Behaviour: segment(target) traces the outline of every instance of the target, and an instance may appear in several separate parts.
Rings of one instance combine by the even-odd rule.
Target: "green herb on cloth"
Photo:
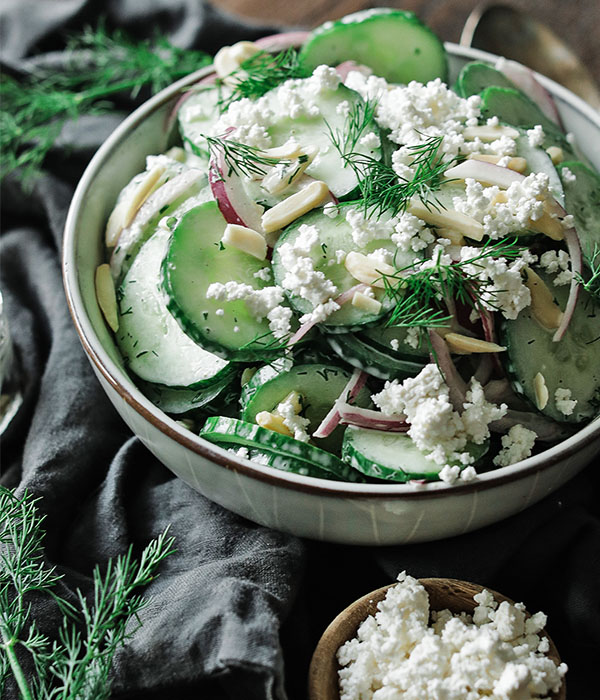
[[[205,52],[186,50],[174,47],[163,37],[137,42],[129,38],[122,32],[109,33],[101,26],[94,30],[88,30],[68,41],[64,71],[40,68],[21,80],[5,75],[0,83],[0,150],[2,154],[0,169],[0,180],[13,172],[21,183],[30,184],[41,169],[48,153],[57,140],[66,121],[76,119],[83,115],[98,115],[116,108],[114,100],[117,96],[135,98],[143,87],[147,87],[153,92],[157,92],[176,80],[209,63],[211,59]]]
[[[36,499],[26,494],[21,500],[9,489],[0,486],[0,697],[11,674],[23,700],[48,700],[55,698],[86,700],[104,700],[110,696],[109,672],[116,649],[132,636],[140,624],[138,615],[147,602],[136,591],[151,582],[161,561],[173,552],[173,539],[164,532],[144,549],[139,560],[134,559],[131,546],[126,554],[109,561],[103,574],[97,566],[93,572],[94,590],[89,602],[78,589],[76,606],[60,597],[55,589],[62,576],[44,562],[43,553],[44,532],[42,528],[43,517],[36,510]],[[52,641],[39,629],[31,613],[32,599],[48,598],[47,605],[56,604],[63,616],[57,640]],[[34,673],[25,673],[29,667]]]

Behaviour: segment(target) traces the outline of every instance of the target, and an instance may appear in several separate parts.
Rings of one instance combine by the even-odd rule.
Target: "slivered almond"
[[[179,162],[184,162],[187,155],[184,149],[178,146],[173,146],[164,155],[175,160]]]
[[[293,137],[287,140],[283,145],[262,150],[262,154],[267,158],[282,159],[292,159],[298,157],[303,152],[300,143]]]
[[[284,419],[280,416],[270,412],[262,411],[256,415],[256,421],[259,426],[293,438],[293,434],[290,430],[284,423]]]
[[[480,353],[501,352],[506,350],[505,347],[494,343],[452,332],[444,334],[444,338],[451,350],[461,353]]]
[[[110,328],[116,333],[119,327],[117,304],[114,284],[109,264],[102,264],[97,267],[95,274],[95,283],[96,295],[98,303],[105,319]]]
[[[378,300],[359,291],[354,293],[351,304],[357,308],[369,313],[378,314],[380,313],[382,305]]]
[[[525,158],[521,157],[511,157],[506,167],[517,172],[522,173],[527,169],[527,162]],[[488,154],[471,154],[466,158],[473,160],[477,160],[494,164],[498,164],[503,157],[498,155]]]
[[[263,228],[266,233],[278,230],[282,228],[309,211],[318,206],[329,196],[329,190],[327,184],[321,181],[314,181],[309,185],[296,193],[288,197],[284,200],[265,212],[262,216],[262,224]]]
[[[344,265],[351,276],[360,282],[379,288],[385,288],[383,276],[393,276],[396,272],[395,268],[388,264],[383,262],[377,262],[369,258],[364,254],[354,251],[350,251],[347,255],[344,261]]]
[[[562,148],[557,146],[552,146],[545,150],[555,166],[560,163],[564,160],[564,152]]]
[[[285,397],[281,403],[289,403],[291,404],[295,414],[297,415],[301,412],[302,408],[302,398],[301,394],[297,391],[293,390]],[[277,407],[273,413],[276,415],[280,415]]]
[[[437,210],[433,208],[429,209],[417,198],[412,198],[408,207],[407,211],[411,214],[434,226],[451,229],[456,231],[474,240],[482,241],[484,233],[483,226],[474,219],[454,210]]]
[[[262,181],[262,187],[272,194],[281,194],[301,178],[305,171],[310,165],[318,152],[317,147],[308,147],[303,151],[301,151],[297,158],[293,159],[290,163],[282,163],[271,168]]]
[[[214,67],[218,77],[222,79],[226,84],[235,85],[238,81],[244,77],[244,72],[239,70],[242,63],[260,51],[260,47],[252,42],[246,41],[242,41],[230,46],[222,47],[217,53],[214,58]],[[234,76],[230,75],[235,72]]]
[[[511,138],[517,138],[519,135],[519,131],[511,127],[499,125],[498,126],[484,125],[478,125],[480,126],[467,127],[464,129],[463,134],[464,138],[468,140],[478,138],[482,141],[487,142],[491,142],[496,140],[503,136]]]
[[[548,403],[549,395],[544,376],[542,373],[538,372],[534,377],[533,384],[536,402],[536,405],[539,410],[543,410]]]
[[[113,210],[108,220],[105,233],[105,242],[107,247],[114,247],[122,230],[130,225],[138,210],[154,189],[165,170],[165,164],[157,164],[143,176],[134,188],[116,206]]]
[[[439,238],[450,239],[451,245],[462,246],[466,245],[466,241],[460,232],[447,228],[436,228],[435,232]]]
[[[529,289],[531,294],[531,313],[538,323],[543,327],[549,330],[554,330],[559,327],[563,313],[553,299],[553,296],[550,290],[541,278],[531,269],[527,268],[526,272],[527,276],[526,285]]]
[[[221,240],[224,244],[234,247],[260,260],[265,260],[267,253],[267,244],[263,235],[252,229],[236,224],[227,224]]]
[[[564,239],[564,229],[560,220],[552,215],[549,210],[550,205],[545,203],[545,210],[542,216],[535,220],[530,219],[528,223],[531,228],[544,234],[554,240],[559,241]]]

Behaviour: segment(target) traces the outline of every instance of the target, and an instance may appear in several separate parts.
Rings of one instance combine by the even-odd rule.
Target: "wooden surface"
[[[309,671],[309,700],[339,700],[338,672],[339,666],[336,656],[338,648],[348,640],[354,637],[361,622],[369,615],[374,615],[377,611],[377,605],[385,596],[390,586],[385,586],[362,597],[339,614],[325,631],[314,652]],[[447,608],[453,613],[467,612],[472,613],[476,604],[472,597],[483,590],[482,586],[468,582],[445,578],[425,578],[420,580],[429,595],[430,610],[441,610]],[[550,648],[548,655],[555,663],[560,664],[560,656],[552,640],[548,637]],[[564,681],[560,690],[550,695],[553,700],[566,700],[566,685]],[[489,589],[497,602],[507,601],[514,604],[512,600],[495,591]]]
[[[574,52],[582,59],[597,81],[600,82],[600,47],[599,43],[600,21],[600,0],[592,0],[511,0],[510,5],[526,10],[539,20],[545,22],[559,36],[570,45]],[[323,22],[357,10],[375,6],[379,4],[357,0],[300,0],[294,2],[285,0],[210,0],[213,4],[241,16],[269,23],[310,28]],[[387,0],[380,4],[415,11],[443,40],[458,42],[464,24],[470,12],[480,3],[476,0]]]

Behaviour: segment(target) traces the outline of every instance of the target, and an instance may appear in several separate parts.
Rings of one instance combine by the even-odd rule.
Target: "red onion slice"
[[[462,414],[466,397],[467,385],[458,372],[452,360],[448,346],[443,338],[435,331],[435,330],[429,329],[429,336],[435,356],[432,354],[432,362],[437,362],[440,370],[449,389],[449,398],[455,411]]]
[[[307,38],[310,32],[304,31],[295,31],[261,37],[254,42],[261,50],[273,52],[281,51],[288,48],[300,46]]]
[[[350,379],[345,386],[337,400],[334,402],[333,406],[312,435],[315,438],[324,438],[331,434],[340,421],[340,413],[337,405],[343,401],[346,406],[345,401],[355,398],[366,383],[367,374],[361,370],[355,369]]]
[[[364,428],[389,432],[407,432],[411,425],[407,423],[404,415],[395,415],[385,414],[375,410],[362,408],[340,401],[336,403],[340,418],[340,423]]]
[[[551,120],[562,128],[563,126],[556,104],[550,93],[546,90],[536,78],[532,70],[516,62],[502,58],[496,62],[496,69],[501,72],[538,105],[544,114]]]
[[[513,426],[519,424],[537,434],[537,439],[542,442],[552,442],[564,439],[570,436],[573,431],[566,426],[558,423],[542,415],[530,412],[508,409],[505,415],[501,418],[489,424],[489,430],[495,432],[506,433]]]
[[[553,337],[553,342],[559,342],[563,337],[570,324],[578,299],[580,287],[580,279],[582,271],[582,253],[579,238],[575,229],[571,228],[566,230],[564,238],[567,246],[571,262],[571,269],[573,276],[571,280],[568,299],[561,321]]]

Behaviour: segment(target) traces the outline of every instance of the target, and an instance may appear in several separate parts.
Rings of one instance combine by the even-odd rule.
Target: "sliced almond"
[[[122,230],[130,225],[138,210],[154,189],[165,170],[165,164],[157,164],[152,169],[145,173],[138,183],[132,189],[116,206],[110,216],[107,223],[105,235],[105,242],[107,247],[114,247]]]
[[[561,310],[553,300],[553,296],[550,290],[541,278],[532,269],[526,268],[527,279],[525,283],[529,289],[531,294],[531,312],[535,319],[545,328],[549,330],[554,330],[559,327],[563,314]]]
[[[480,126],[467,127],[464,129],[463,134],[464,138],[468,140],[473,140],[477,138],[484,142],[492,142],[503,136],[511,138],[517,138],[519,135],[519,131],[511,127],[499,125],[498,126],[486,125],[478,125]]]
[[[487,341],[453,332],[444,334],[444,338],[451,350],[461,353],[482,353],[501,352],[506,350],[506,347]]]
[[[164,155],[168,157],[179,162],[185,162],[188,155],[183,148],[178,146],[174,146],[168,150]]]
[[[536,405],[539,410],[543,410],[548,403],[549,393],[545,380],[544,375],[539,372],[534,376],[533,384],[536,402]]]
[[[436,228],[435,232],[439,238],[448,239],[452,245],[461,246],[465,246],[466,242],[462,234],[455,230],[447,228]]]
[[[235,85],[240,79],[244,77],[243,71],[240,71],[240,67],[243,62],[250,58],[262,49],[252,42],[246,41],[242,41],[230,46],[222,47],[217,53],[214,58],[213,64],[218,77],[222,79],[226,84]],[[235,75],[230,75],[235,72]]]
[[[284,423],[284,419],[279,415],[265,411],[261,411],[256,416],[256,422],[259,426],[293,438],[293,434],[290,430]]]
[[[284,200],[265,212],[262,217],[262,225],[265,232],[271,232],[282,228],[309,211],[323,203],[329,195],[329,190],[327,184],[321,181],[314,181],[308,186],[296,193],[288,197]]]
[[[358,281],[368,285],[380,288],[385,288],[384,277],[396,275],[396,269],[387,263],[374,261],[363,254],[355,251],[350,251],[347,255],[344,261],[344,265],[350,275]]]
[[[428,209],[418,198],[412,198],[408,207],[407,211],[411,214],[436,227],[448,228],[456,231],[474,240],[481,241],[484,235],[483,226],[474,219],[454,210],[438,210],[432,207]]]
[[[363,293],[363,292],[358,291],[353,294],[351,304],[355,307],[368,313],[379,314],[383,304],[373,297]]]
[[[280,194],[284,192],[301,178],[305,171],[310,165],[318,152],[317,147],[308,147],[289,163],[283,163],[273,166],[265,176],[262,181],[262,187],[271,194]]]
[[[300,143],[293,137],[287,140],[283,145],[262,150],[262,154],[267,158],[282,159],[293,159],[299,156],[303,152]]]
[[[541,217],[535,220],[530,219],[528,223],[531,228],[544,234],[554,240],[559,241],[564,239],[564,229],[560,220],[551,214],[552,213],[548,210],[550,206],[545,204],[545,210]]]
[[[527,162],[525,158],[519,157],[511,157],[506,167],[517,172],[522,173],[527,169]],[[466,158],[473,160],[477,160],[494,164],[498,164],[500,160],[502,160],[503,156],[491,154],[471,154]]]
[[[291,404],[294,412],[297,416],[301,412],[303,407],[302,402],[302,398],[301,394],[297,391],[293,390],[288,394],[278,406],[282,404]],[[278,407],[274,412],[274,414],[279,415]]]
[[[557,146],[550,146],[546,151],[555,166],[560,163],[564,160],[564,152],[562,148]]]
[[[116,333],[119,327],[117,304],[114,284],[109,264],[102,264],[97,267],[95,275],[95,283],[96,295],[98,303],[105,319],[110,328]]]
[[[267,244],[263,235],[256,231],[250,228],[235,224],[227,224],[221,240],[224,244],[234,247],[260,260],[265,260],[267,253]]]

